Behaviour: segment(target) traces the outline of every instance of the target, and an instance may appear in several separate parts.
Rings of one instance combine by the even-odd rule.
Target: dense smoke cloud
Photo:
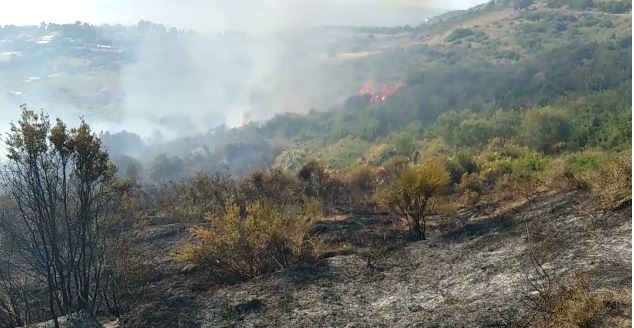
[[[82,30],[83,23],[70,28],[33,27],[32,32],[12,34],[5,29],[5,38],[0,46],[0,54],[13,53],[14,37],[26,45],[24,53],[14,58],[3,54],[0,59],[23,61],[20,66],[9,64],[0,67],[4,76],[0,98],[2,130],[6,131],[8,121],[17,121],[20,104],[26,103],[33,109],[44,108],[53,118],[60,117],[73,126],[83,117],[97,130],[113,133],[128,131],[140,136],[147,144],[130,146],[121,141],[113,152],[147,159],[163,152],[181,155],[196,147],[202,147],[184,139],[193,136],[200,136],[221,125],[236,127],[250,121],[261,121],[283,112],[305,113],[312,109],[327,110],[356,93],[368,76],[352,76],[344,70],[338,55],[356,51],[371,41],[372,35],[360,37],[339,31],[333,35],[317,26],[416,26],[425,19],[441,12],[440,8],[472,5],[466,1],[451,3],[436,1],[327,0],[321,1],[296,0],[178,1],[167,0],[111,1],[94,0],[86,1],[66,0],[54,3],[28,0],[16,4],[11,10],[0,10],[0,24],[38,24],[42,21],[66,22],[85,21],[93,25],[106,24],[110,26]],[[142,19],[164,24],[138,23]],[[166,142],[172,142],[172,147],[166,147]],[[121,23],[132,27],[113,25]]]
[[[94,126],[109,130],[129,129],[148,137],[159,132],[169,138],[188,133],[204,131],[221,124],[237,126],[248,120],[261,120],[282,112],[305,112],[312,108],[322,109],[340,101],[345,92],[353,92],[357,86],[342,85],[338,78],[323,71],[323,57],[332,56],[335,51],[310,34],[300,31],[316,26],[328,25],[387,26],[417,24],[438,12],[435,8],[447,6],[464,6],[471,3],[464,0],[452,3],[432,1],[326,0],[322,1],[294,0],[181,1],[163,0],[114,1],[92,0],[86,1],[66,0],[53,3],[41,1],[25,0],[1,11],[0,23],[37,24],[41,21],[70,22],[76,20],[97,24],[135,24],[142,18],[182,29],[195,29],[199,35],[167,38],[143,37],[134,47],[121,49],[133,59],[120,65],[117,89],[123,92],[121,103],[104,111],[92,110],[56,97],[49,97],[51,90],[23,94],[18,100],[5,97],[10,90],[3,91],[3,103],[14,109],[23,101],[34,107],[39,107],[70,120],[83,116],[92,120]],[[38,71],[34,64],[29,68],[39,77],[60,72]]]

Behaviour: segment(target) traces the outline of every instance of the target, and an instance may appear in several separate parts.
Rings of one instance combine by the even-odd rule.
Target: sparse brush
[[[594,290],[590,288],[590,277],[587,273],[576,276],[569,285],[561,287],[556,293],[546,296],[550,312],[544,320],[538,324],[539,327],[548,328],[569,328],[592,327],[631,327],[631,318],[628,319],[631,309],[631,289],[615,290],[604,289]]]
[[[443,196],[441,197],[437,197],[430,200],[430,208],[434,213],[439,215],[445,218],[453,217],[457,214],[457,210],[455,202],[453,198],[448,196]]]
[[[587,180],[579,173],[573,171],[567,167],[559,167],[550,172],[547,183],[549,189],[554,190],[562,191],[585,190],[589,188]]]
[[[540,188],[545,184],[539,177],[535,176],[526,176],[515,181],[514,188],[518,193],[522,195],[525,199],[529,201],[535,198],[539,193],[542,189]]]
[[[609,159],[594,172],[588,175],[588,180],[592,194],[592,201],[598,208],[605,209],[611,209],[616,208],[630,201],[631,201],[632,179],[632,165],[631,152],[626,152],[621,154],[616,155]]]
[[[586,190],[590,188],[590,184],[587,177],[596,171],[607,161],[609,156],[606,152],[592,149],[585,149],[585,150],[568,154],[560,158],[553,162],[552,168],[549,173],[548,186],[551,190],[565,191],[580,190]]]
[[[246,216],[242,218],[239,206],[234,203],[228,205],[225,213],[221,216],[208,214],[206,218],[210,224],[212,228],[201,226],[193,227],[190,231],[196,242],[185,245],[176,250],[173,255],[177,260],[211,265],[217,269],[217,273],[225,278],[243,278],[252,277],[279,269],[288,267],[292,264],[303,261],[311,261],[317,258],[317,248],[315,243],[311,242],[308,232],[317,211],[314,206],[310,206],[306,214],[289,207],[280,211],[260,202],[248,204],[246,210]]]
[[[460,203],[464,206],[472,206],[477,204],[480,200],[480,195],[479,193],[472,190],[465,190],[460,198]]]
[[[465,206],[472,206],[476,204],[480,199],[481,194],[484,192],[484,179],[476,173],[464,173],[461,178],[460,182],[457,186],[457,190],[460,196],[460,203]]]
[[[367,208],[372,208],[376,207],[374,194],[381,181],[381,176],[382,170],[379,168],[366,165],[363,165],[356,168],[347,174],[345,178],[346,191],[352,207],[360,206]]]

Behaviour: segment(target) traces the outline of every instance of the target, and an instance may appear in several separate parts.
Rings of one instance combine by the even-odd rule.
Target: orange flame
[[[387,101],[393,95],[406,85],[404,81],[401,80],[391,85],[381,84],[376,87],[372,81],[368,81],[364,82],[359,90],[359,95],[370,95],[370,104],[375,105],[373,104],[383,103]]]

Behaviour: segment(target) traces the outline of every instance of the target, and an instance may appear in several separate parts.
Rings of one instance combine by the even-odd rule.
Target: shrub
[[[317,160],[310,160],[301,167],[297,175],[300,183],[300,187],[304,197],[320,199],[325,206],[334,206],[337,200],[337,197],[341,190],[341,181],[338,176],[326,170],[325,165]]]
[[[627,152],[618,154],[612,156],[594,172],[588,176],[588,180],[592,195],[592,199],[596,206],[603,209],[610,209],[619,207],[627,202],[631,201],[632,179],[631,173],[632,171],[632,165],[631,152]]]
[[[228,201],[237,197],[238,193],[236,180],[227,175],[197,173],[193,176],[178,182],[167,182],[143,186],[143,192],[137,192],[134,196],[136,210],[140,212],[139,216],[146,219],[157,218],[161,223],[178,222],[200,222],[206,212],[222,213]]]
[[[538,173],[543,172],[549,167],[550,161],[549,157],[546,156],[539,152],[535,151],[531,151],[523,156],[513,160],[511,164],[511,168],[513,176],[519,179],[528,176],[532,176]]]
[[[446,140],[442,137],[437,137],[429,136],[422,142],[422,146],[420,150],[421,157],[425,158],[442,155],[443,156],[449,156],[455,152],[455,147],[449,145]]]
[[[545,152],[555,152],[562,148],[568,140],[571,134],[570,118],[565,112],[551,108],[537,108],[527,110],[522,119],[520,136],[522,141],[527,145]]]
[[[598,3],[598,9],[605,12],[609,13],[616,14],[624,13],[631,9],[632,6],[630,1],[603,1]]]
[[[445,42],[450,42],[470,36],[474,34],[474,30],[467,28],[456,28],[445,38]]]
[[[361,165],[354,169],[345,176],[346,194],[347,194],[352,206],[357,206],[359,205],[369,207],[374,207],[374,194],[380,182],[381,176],[381,170],[378,168],[365,165]]]
[[[399,174],[398,179],[386,188],[383,192],[381,198],[382,202],[393,211],[404,217],[410,227],[409,231],[411,237],[415,240],[424,240],[426,236],[426,217],[433,206],[433,199],[446,193],[449,185],[450,177],[446,167],[443,161],[437,158],[433,158],[425,163],[413,165],[405,168]]]
[[[479,172],[479,167],[472,156],[466,152],[460,151],[450,160],[447,163],[450,174],[452,183],[459,183],[463,175],[473,173]]]
[[[526,147],[518,145],[510,141],[506,141],[499,138],[492,138],[489,142],[482,150],[476,159],[476,163],[477,163],[481,173],[487,183],[491,184],[503,176],[510,174],[512,171],[512,161],[516,158],[523,156],[531,150]]]
[[[542,307],[538,311],[542,318],[536,322],[536,327],[550,328],[603,327],[607,326],[614,327],[628,327],[632,324],[622,320],[628,317],[631,310],[631,290],[627,289],[619,290],[603,289],[595,290],[591,288],[590,274],[584,273],[577,275],[565,285],[557,286],[550,291],[542,294],[538,300]]]
[[[540,190],[540,187],[544,184],[545,172],[550,164],[550,159],[537,151],[530,151],[522,157],[515,159],[511,162],[511,181],[513,182],[514,188],[528,200],[532,199]]]
[[[390,159],[396,155],[396,151],[394,146],[389,144],[380,144],[382,143],[371,146],[368,150],[365,155],[365,156],[370,164],[379,165],[385,162]]]
[[[483,185],[482,178],[478,174],[474,173],[464,173],[458,185],[458,191],[462,193],[469,191],[473,191],[479,194],[483,192]]]
[[[212,227],[200,226],[193,227],[190,231],[196,242],[184,245],[175,251],[174,255],[176,260],[210,265],[217,276],[227,279],[252,277],[286,267],[302,261],[312,261],[316,259],[316,250],[308,234],[317,207],[309,206],[308,210],[303,212],[293,208],[286,208],[282,210],[275,209],[261,202],[247,204],[245,217],[241,216],[240,207],[235,203],[229,204],[223,216],[208,214],[206,218]]]
[[[459,201],[464,206],[472,206],[478,203],[480,200],[481,195],[477,192],[472,190],[467,190],[462,193],[462,194]]]
[[[605,152],[588,149],[580,152],[573,153],[566,156],[565,161],[566,166],[571,170],[577,173],[585,173],[589,171],[593,171],[598,169],[607,156]]]
[[[474,173],[464,173],[461,178],[460,182],[457,186],[460,196],[460,200],[462,204],[466,206],[470,206],[474,205],[479,201],[480,197],[484,190],[483,180],[478,174]]]
[[[351,169],[357,162],[367,151],[370,145],[367,141],[346,137],[332,144],[327,145],[314,155],[317,158],[328,164],[328,168],[345,169]]]
[[[407,131],[403,131],[394,135],[390,137],[390,141],[392,144],[396,154],[403,156],[411,156],[414,151],[415,147],[415,139],[413,134]]]
[[[491,198],[496,202],[505,201],[509,201],[513,199],[516,190],[514,185],[508,180],[510,180],[508,175],[504,175],[497,180],[492,193]]]
[[[589,188],[588,175],[597,170],[606,159],[608,155],[604,152],[589,149],[582,151],[569,154],[559,159],[553,163],[553,168],[550,173],[549,182],[549,187],[554,190],[561,190],[565,191],[578,190],[584,190]]]
[[[401,170],[408,166],[410,162],[409,158],[402,156],[395,156],[386,161],[383,167],[386,169],[383,173],[386,179],[395,179],[399,175]]]
[[[239,193],[236,197],[244,209],[245,204],[257,202],[263,202],[275,208],[283,208],[290,205],[299,204],[303,203],[302,190],[302,186],[295,177],[285,173],[280,169],[273,169],[269,170],[256,170],[241,180],[240,183]],[[313,197],[318,195],[308,195]],[[211,212],[215,214],[220,212]]]
[[[579,190],[583,190],[589,187],[587,182],[584,177],[572,170],[568,166],[559,164],[550,173],[550,175],[548,183],[548,187],[553,190],[566,191]]]

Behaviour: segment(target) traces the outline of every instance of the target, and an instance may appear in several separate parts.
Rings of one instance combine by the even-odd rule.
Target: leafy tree
[[[400,132],[392,137],[392,142],[394,146],[397,155],[407,156],[411,156],[415,149],[415,143],[414,145],[415,138],[411,133],[405,132]]]
[[[522,142],[527,145],[548,153],[553,152],[561,148],[568,140],[571,133],[570,118],[565,112],[549,107],[544,108],[535,108],[527,110],[523,116],[520,129],[522,130],[520,134]]]

